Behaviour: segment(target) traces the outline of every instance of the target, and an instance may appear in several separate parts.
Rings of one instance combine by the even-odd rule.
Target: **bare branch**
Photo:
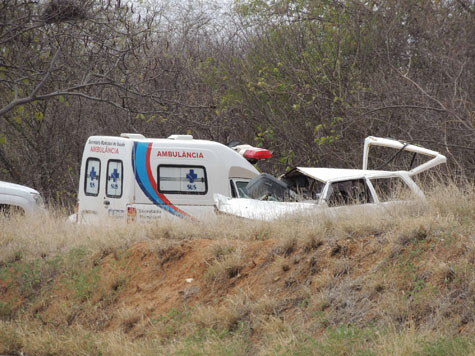
[[[447,112],[447,110],[438,108],[421,106],[415,105],[389,105],[391,106],[387,106],[373,109],[365,112],[359,115],[358,116],[358,117],[362,117],[378,111],[393,109],[412,109],[427,110],[441,112]],[[359,109],[356,106],[355,109]]]
[[[60,52],[60,49],[58,48],[55,53],[50,63],[50,65],[47,72],[41,81],[39,82],[30,95],[30,97],[34,99],[39,90],[43,87],[50,77],[52,72],[54,71],[54,68]]]

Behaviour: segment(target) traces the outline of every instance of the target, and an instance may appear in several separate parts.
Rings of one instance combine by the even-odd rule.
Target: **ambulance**
[[[240,197],[240,193],[250,180],[260,174],[251,162],[272,157],[272,153],[267,150],[246,145],[235,145],[231,147],[212,141],[194,139],[191,135],[173,135],[167,138],[147,138],[140,134],[124,133],[120,137],[102,136],[90,136],[85,145],[81,166],[77,208],[74,218],[76,222],[83,223],[103,222],[106,217],[126,221],[148,221],[164,218],[186,218],[198,220],[214,215],[214,194],[231,197]]]

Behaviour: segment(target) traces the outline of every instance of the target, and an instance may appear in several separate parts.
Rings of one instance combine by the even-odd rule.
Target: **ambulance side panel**
[[[136,175],[136,198],[134,206],[137,210],[137,220],[145,220],[163,217],[187,217],[201,219],[215,215],[213,194],[218,193],[231,197],[231,186],[230,177],[231,171],[244,172],[249,178],[258,174],[257,170],[239,155],[223,145],[206,141],[175,141],[169,140],[165,142],[158,140],[160,142],[134,142],[134,168]]]

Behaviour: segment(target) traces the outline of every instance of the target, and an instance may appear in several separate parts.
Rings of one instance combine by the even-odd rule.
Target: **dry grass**
[[[211,282],[217,282],[237,277],[242,269],[243,265],[239,252],[232,251],[232,253],[227,255],[211,261],[205,276]]]
[[[195,355],[350,355],[473,355],[475,326],[475,187],[471,184],[434,187],[427,195],[427,204],[392,211],[382,215],[354,215],[339,219],[310,219],[296,216],[273,223],[250,221],[225,217],[198,224],[186,221],[144,225],[108,224],[93,226],[68,224],[60,213],[36,219],[20,218],[0,221],[0,354],[55,355],[143,355],[168,354]],[[153,264],[149,270],[159,281],[167,276],[166,266],[180,266],[181,254],[173,254],[176,246],[186,246],[196,238],[211,241],[202,253],[204,268],[201,287],[180,305],[158,314],[136,302],[127,304],[125,296],[143,293],[145,298],[152,288],[129,290],[130,279],[140,274],[140,264]],[[131,256],[131,247],[145,240],[152,256],[144,262],[145,254]],[[268,240],[265,252],[251,247]]]
[[[385,211],[381,214],[355,214],[338,219],[316,218],[310,219],[306,216],[292,217],[275,222],[265,222],[237,219],[230,217],[220,217],[209,222],[196,223],[186,220],[178,222],[170,221],[162,221],[145,225],[118,223],[114,221],[106,221],[100,225],[77,225],[66,222],[66,217],[55,211],[48,215],[35,218],[16,217],[12,219],[0,219],[0,261],[8,260],[21,251],[22,256],[50,255],[55,252],[63,252],[83,245],[92,250],[124,248],[139,241],[167,239],[176,240],[187,240],[195,238],[260,241],[269,239],[286,241],[307,240],[310,244],[317,243],[321,238],[339,240],[346,238],[385,234],[391,230],[402,235],[412,229],[444,228],[453,224],[459,224],[463,227],[469,228],[473,225],[475,188],[473,184],[466,183],[461,188],[453,184],[434,187],[427,195],[427,204]]]

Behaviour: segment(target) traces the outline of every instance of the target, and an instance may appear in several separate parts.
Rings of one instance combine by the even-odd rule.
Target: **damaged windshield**
[[[246,196],[252,199],[284,202],[285,201],[296,201],[297,199],[295,192],[291,190],[287,184],[267,173],[263,173],[258,176],[252,179],[247,185],[244,189],[246,193],[242,196]]]
[[[295,174],[287,175],[282,179],[278,179],[268,173],[263,173],[252,179],[249,183],[241,182],[237,183],[237,187],[240,197],[261,200],[285,202],[291,202],[312,201],[317,202],[325,185],[319,181],[308,177],[296,171]]]
[[[319,200],[323,190],[325,186],[325,183],[307,176],[303,174],[297,170],[294,170],[287,173],[282,179],[293,191],[295,191],[299,201],[312,201],[316,202]]]

